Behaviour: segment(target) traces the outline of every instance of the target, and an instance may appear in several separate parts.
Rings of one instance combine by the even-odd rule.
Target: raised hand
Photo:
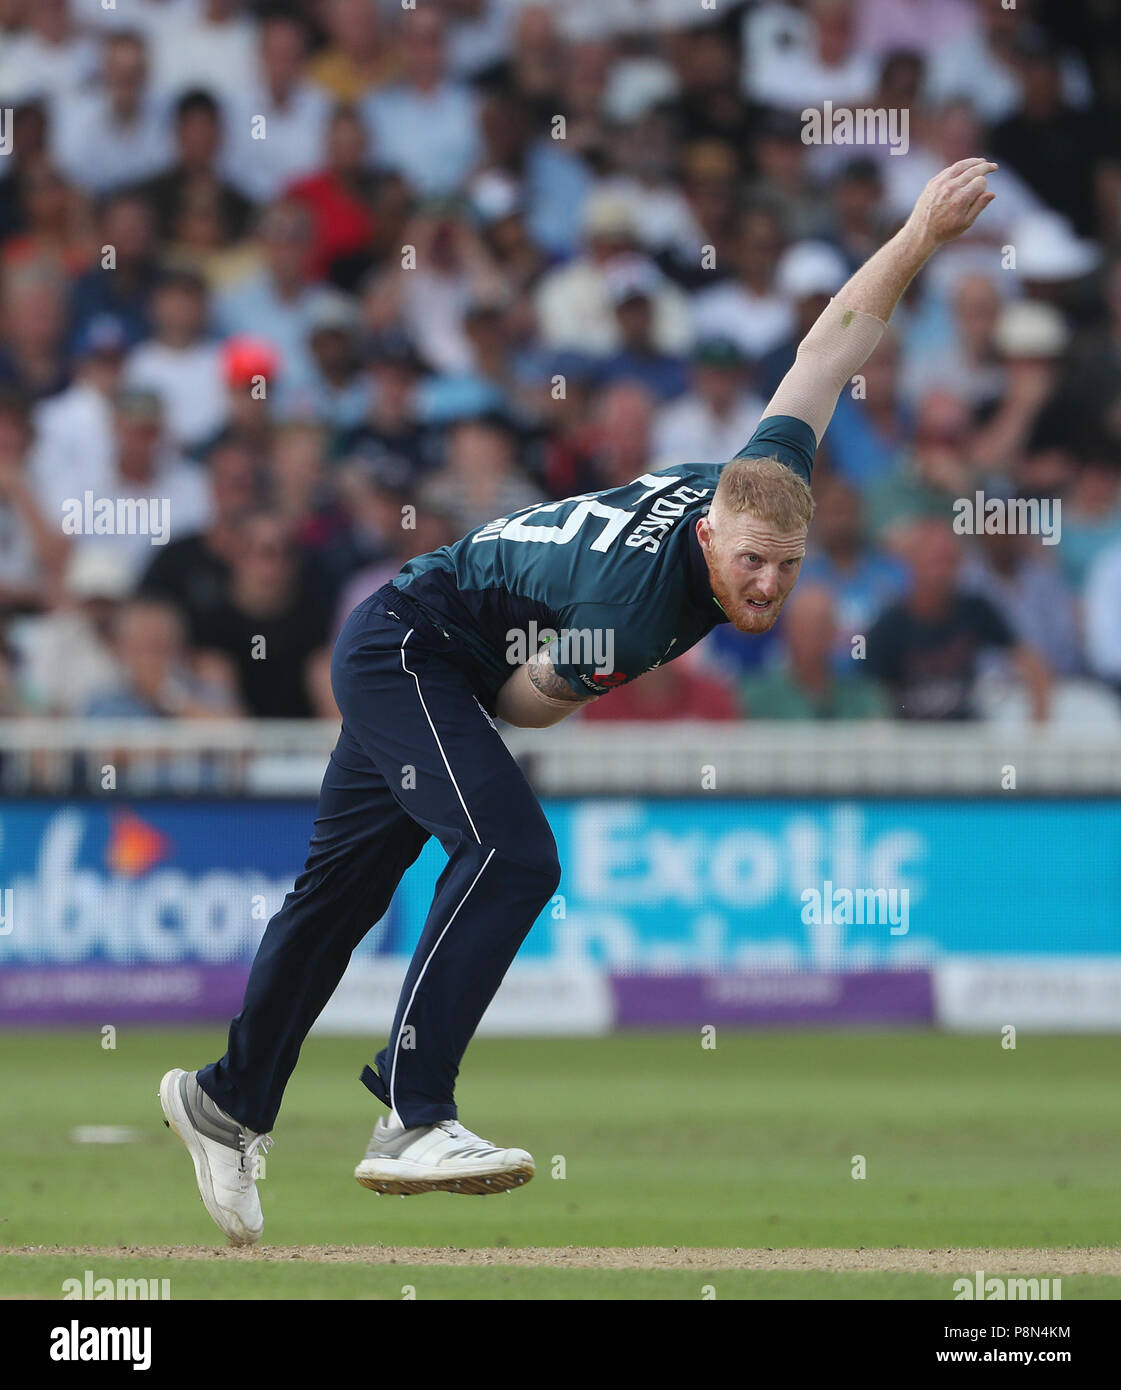
[[[971,157],[959,161],[938,173],[928,182],[917,200],[908,222],[929,241],[932,247],[940,246],[956,238],[969,228],[980,213],[997,196],[987,188],[987,175],[999,167],[983,157]]]

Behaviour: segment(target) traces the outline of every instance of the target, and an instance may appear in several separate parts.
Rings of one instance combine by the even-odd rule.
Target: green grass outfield
[[[173,1297],[401,1298],[410,1285],[418,1298],[702,1298],[833,1298],[950,1299],[955,1277],[1062,1273],[1064,1299],[1121,1297],[1119,1173],[1121,1037],[1020,1037],[1016,1051],[1002,1050],[999,1036],[945,1036],[933,1033],[718,1033],[714,1050],[701,1048],[700,1030],[573,1040],[476,1040],[466,1058],[459,1096],[461,1119],[485,1136],[534,1151],[539,1174],[526,1189],[485,1199],[438,1194],[416,1198],[374,1197],[351,1177],[379,1107],[356,1080],[369,1050],[361,1039],[310,1040],[287,1094],[262,1186],[267,1242],[250,1254],[206,1255],[222,1242],[200,1204],[188,1155],[164,1125],[155,1092],[167,1067],[196,1067],[223,1050],[223,1030],[118,1031],[116,1050],[103,1051],[99,1028],[79,1032],[0,1035],[0,1295],[58,1298],[68,1277],[171,1277]],[[82,1125],[120,1125],[139,1131],[137,1143],[77,1144],[70,1133]],[[612,1247],[610,1259],[563,1254],[564,1247]],[[720,1267],[741,1263],[797,1264],[796,1249],[809,1251],[805,1267]],[[69,1253],[8,1253],[28,1247],[62,1247]],[[866,1178],[851,1176],[856,1155],[865,1158]],[[1076,1247],[1097,1251],[1085,1268]]]

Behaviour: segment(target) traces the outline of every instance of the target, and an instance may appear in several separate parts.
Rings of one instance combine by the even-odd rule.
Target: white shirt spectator
[[[222,24],[213,24],[187,13],[153,28],[151,34],[152,86],[156,92],[173,99],[191,87],[208,90],[218,99],[231,99],[244,90],[248,75],[256,72],[258,59],[257,38],[253,23],[247,16],[236,14]]]
[[[861,50],[882,58],[894,50],[910,50],[926,57],[940,48],[978,33],[977,9],[966,0],[860,0],[854,14],[857,24],[857,45]]]
[[[757,359],[790,337],[795,329],[795,316],[790,303],[775,294],[756,295],[739,281],[728,281],[696,294],[694,301],[694,330],[698,338],[730,338],[748,358]]]
[[[106,95],[101,92],[86,92],[59,99],[52,136],[55,161],[69,181],[85,191],[100,194],[147,179],[170,166],[174,158],[167,107],[158,98],[150,97],[144,101],[135,120],[123,126],[115,118]]]
[[[371,139],[371,148],[378,163],[401,173],[417,193],[427,197],[449,194],[462,184],[478,160],[482,149],[478,125],[477,104],[471,91],[457,83],[445,82],[427,94],[407,84],[397,84],[368,98],[362,106]]]
[[[471,277],[465,274],[445,274],[418,269],[405,276],[402,306],[403,326],[421,354],[438,371],[444,373],[465,373],[472,370],[474,363],[473,349],[464,331],[464,315],[473,297]]]
[[[246,196],[257,202],[270,202],[279,196],[291,183],[316,171],[322,165],[332,101],[325,91],[308,81],[296,87],[283,107],[277,105],[262,83],[254,83],[250,91],[226,103],[226,144],[223,162],[225,177]]]
[[[60,96],[77,91],[95,77],[99,62],[97,46],[90,38],[78,34],[63,44],[48,44],[38,33],[18,32],[5,38],[0,48],[0,100],[11,107],[34,98],[43,98],[52,106]]]
[[[457,18],[453,15],[447,16],[447,49],[450,70],[458,78],[469,80],[489,67],[503,61],[510,52],[513,23],[516,16],[515,0],[483,0],[478,16],[472,19]]]
[[[112,411],[110,403],[103,394],[88,383],[77,381],[64,391],[44,401],[35,408],[33,419],[36,438],[30,466],[31,481],[45,514],[59,521],[64,498],[77,496],[84,488],[103,489],[112,472],[114,452]]]
[[[972,103],[984,124],[993,125],[1014,113],[1021,101],[1021,83],[1016,73],[994,54],[984,34],[966,36],[937,50],[931,57],[926,74],[925,99],[935,105],[940,105],[952,98],[965,98]],[[1084,65],[1078,58],[1066,53],[1061,60],[1061,88],[1064,99],[1074,107],[1085,108],[1091,103],[1092,87]]]
[[[165,426],[171,439],[181,447],[189,449],[202,444],[219,432],[227,419],[226,392],[219,345],[204,341],[182,348],[176,348],[152,339],[138,345],[125,361],[124,384],[131,388],[153,391],[163,401]]]
[[[636,231],[644,247],[653,254],[670,249],[677,251],[683,258],[699,261],[706,238],[694,215],[687,199],[679,189],[669,186],[651,187],[634,178],[621,176],[598,183],[595,191],[611,194],[622,200],[631,210]]]
[[[1085,641],[1088,664],[1096,675],[1115,684],[1121,684],[1121,544],[1114,544],[1101,553],[1089,571],[1084,592]]]
[[[95,693],[112,686],[118,675],[118,664],[112,651],[101,639],[82,609],[56,609],[42,616],[22,623],[12,637],[19,655],[20,686],[31,708],[37,712],[76,716],[82,713]]]
[[[535,307],[542,340],[547,347],[606,356],[620,349],[621,342],[615,311],[609,295],[607,277],[599,264],[585,258],[553,270],[543,277],[536,292]],[[688,299],[678,287],[666,281],[652,295],[654,314],[653,338],[659,350],[670,355],[683,355],[690,348],[693,338]]]
[[[754,101],[798,113],[806,107],[819,107],[828,98],[836,107],[858,105],[875,92],[880,71],[873,55],[854,44],[843,63],[827,66],[820,61],[812,19],[786,6],[765,4],[749,11],[744,19],[745,54],[740,80],[744,94]]]
[[[692,392],[662,408],[655,416],[652,427],[653,457],[657,468],[693,462],[725,462],[733,458],[747,443],[759,422],[766,404],[761,398],[744,393],[725,417],[718,417],[701,396]]]
[[[169,526],[168,544],[203,529],[210,523],[212,504],[206,471],[200,465],[188,462],[172,451],[162,458],[157,474],[150,481],[142,483],[125,482],[114,475],[94,497],[113,499],[134,498],[167,502],[162,514]],[[76,545],[93,545],[111,550],[128,575],[130,588],[135,587],[160,548],[149,534],[106,535],[77,536]],[[90,487],[88,483],[73,495],[79,503],[83,502],[84,492]]]
[[[117,4],[107,9],[102,0],[70,0],[73,19],[85,30],[102,33],[123,30],[137,30],[148,35],[168,24],[199,18],[203,0],[128,0],[128,4]]]

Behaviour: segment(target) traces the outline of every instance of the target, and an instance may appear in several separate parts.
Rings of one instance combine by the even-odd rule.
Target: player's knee
[[[531,876],[543,899],[547,900],[555,891],[561,879],[561,867],[556,844],[551,832],[546,826],[545,832],[520,837],[517,844],[498,848],[498,854],[520,870],[522,874]]]

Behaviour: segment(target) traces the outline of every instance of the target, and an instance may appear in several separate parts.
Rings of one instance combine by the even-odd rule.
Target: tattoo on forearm
[[[575,692],[564,678],[557,673],[547,653],[534,654],[527,663],[527,669],[530,682],[541,695],[550,700],[580,703],[586,698]]]

